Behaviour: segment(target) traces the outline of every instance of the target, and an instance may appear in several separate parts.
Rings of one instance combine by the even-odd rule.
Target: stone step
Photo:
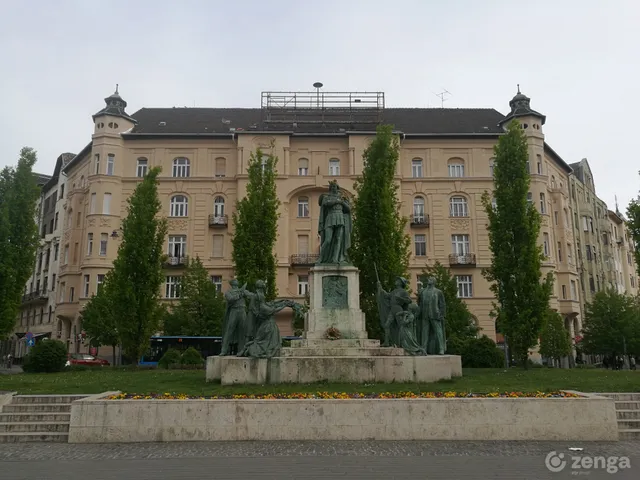
[[[66,404],[86,397],[89,395],[16,395],[12,397],[11,404]]]
[[[16,432],[45,433],[52,433],[50,432],[62,433],[69,432],[70,423],[50,422],[15,422],[13,423],[0,423],[0,433],[9,432],[13,433]]]
[[[640,401],[615,401],[615,406],[616,410],[640,410]]]
[[[25,422],[70,422],[70,413],[46,412],[41,413],[0,413],[0,423]]]
[[[639,429],[640,431],[640,419],[635,419],[633,420],[618,420],[618,426],[620,431],[625,430],[632,430]]]
[[[640,410],[616,410],[616,413],[618,420],[640,420]]]
[[[380,348],[380,341],[376,339],[341,339],[337,340],[319,339],[302,339],[298,340],[291,340],[291,347],[294,348],[367,348]]]
[[[630,429],[626,430],[620,430],[619,433],[619,440],[640,440],[640,429]]]
[[[0,433],[0,443],[10,443],[33,442],[49,442],[68,443],[68,433],[42,432],[14,432],[12,433]]]
[[[71,408],[71,404],[8,404],[3,406],[2,413],[32,413],[53,412],[57,412],[61,413],[70,412]]]
[[[286,347],[281,349],[280,357],[308,357],[331,356],[357,356],[361,357],[384,356],[403,356],[407,353],[401,348],[379,347],[370,348],[358,347],[324,347],[320,348],[304,347]]]
[[[631,401],[640,402],[640,393],[603,393],[598,395],[609,397],[617,401]]]

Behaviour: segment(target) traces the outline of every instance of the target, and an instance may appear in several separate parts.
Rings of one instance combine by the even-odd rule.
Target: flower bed
[[[481,393],[459,392],[450,391],[446,392],[422,392],[418,393],[412,392],[357,393],[335,392],[299,393],[267,394],[253,394],[198,396],[174,393],[153,393],[144,395],[129,393],[122,393],[105,397],[109,400],[122,400],[126,399],[133,400],[167,400],[216,399],[248,399],[269,400],[292,399],[308,399],[312,400],[325,399],[414,399],[423,398],[427,399],[440,398],[576,398],[580,396],[573,393],[559,391],[553,392],[499,392]]]

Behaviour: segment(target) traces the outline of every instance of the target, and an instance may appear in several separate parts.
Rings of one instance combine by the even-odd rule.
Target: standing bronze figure
[[[435,287],[435,277],[430,277],[427,281],[427,286],[420,291],[419,295],[421,331],[421,337],[419,340],[422,347],[428,354],[435,355],[444,355],[446,348],[445,317],[446,313],[446,304],[443,292]]]
[[[321,208],[318,229],[321,241],[320,246],[320,253],[317,264],[349,264],[348,251],[351,245],[352,220],[351,215],[351,208],[347,199],[342,196],[337,182],[333,181],[329,183],[329,192],[320,196],[319,200],[319,204]]]

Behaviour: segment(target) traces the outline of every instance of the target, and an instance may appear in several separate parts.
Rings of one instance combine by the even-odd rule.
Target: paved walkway
[[[76,445],[66,444],[5,444],[0,447],[0,479],[103,480],[130,478],[138,480],[151,479],[173,480],[210,479],[256,480],[269,479],[411,479],[531,479],[535,480],[573,478],[578,474],[589,479],[640,479],[640,442],[362,442],[240,442]],[[552,451],[565,454],[567,459],[572,455],[591,456],[629,456],[632,468],[612,474],[602,470],[571,470],[571,461],[561,473],[552,473],[545,466],[545,456]],[[571,452],[568,447],[582,447],[583,451]]]

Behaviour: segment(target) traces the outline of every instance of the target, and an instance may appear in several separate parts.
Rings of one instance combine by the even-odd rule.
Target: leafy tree
[[[180,350],[176,348],[169,348],[164,354],[159,361],[158,364],[159,367],[167,369],[171,368],[172,366],[179,365],[181,360],[182,354]]]
[[[545,319],[541,330],[540,339],[540,354],[545,357],[550,358],[559,363],[560,359],[571,354],[571,342],[569,333],[565,327],[561,315],[553,311],[549,311]]]
[[[191,258],[181,280],[179,302],[165,318],[164,331],[165,335],[214,336],[222,335],[222,321],[224,316],[225,304],[223,294],[217,291],[216,287],[212,282],[207,271],[198,257]]]
[[[636,351],[640,343],[640,325],[638,303],[632,296],[619,293],[612,288],[604,291],[600,291],[595,294],[591,303],[586,304],[585,318],[583,325],[583,338],[581,344],[585,353],[615,356],[625,353],[640,353]]]
[[[0,253],[0,323],[0,339],[10,333],[14,327],[18,313],[24,287],[33,269],[38,243],[38,228],[36,222],[36,208],[39,192],[32,169],[37,159],[36,151],[26,146],[21,151],[17,166],[4,168],[0,173]]]
[[[635,247],[633,253],[635,260],[638,277],[640,274],[640,195],[635,199],[631,200],[626,212],[628,219],[626,224]]]
[[[188,347],[182,354],[180,358],[180,365],[201,365],[205,362],[200,352],[193,347]]]
[[[277,260],[274,252],[274,248],[277,237],[277,223],[279,215],[278,209],[280,204],[277,195],[275,180],[277,175],[276,169],[277,157],[271,153],[266,153],[258,148],[256,152],[251,154],[248,165],[248,182],[245,197],[239,201],[233,214],[234,232],[232,243],[233,247],[232,257],[234,262],[236,275],[241,285],[246,283],[250,286],[254,285],[257,280],[266,280],[265,296],[267,300],[273,299],[277,296],[276,275]]]
[[[406,218],[401,214],[398,193],[399,186],[394,179],[399,156],[399,142],[391,126],[379,126],[375,138],[363,155],[364,165],[362,175],[354,184],[356,195],[353,206],[353,229],[350,253],[351,260],[360,270],[361,307],[366,316],[367,330],[370,338],[381,338],[382,334],[375,296],[377,290],[376,267],[382,284],[387,288],[393,285],[396,276],[405,276],[408,268],[410,239],[405,232]]]
[[[163,247],[167,229],[166,219],[159,217],[162,207],[157,192],[159,167],[151,169],[128,200],[127,215],[122,222],[122,239],[111,275],[106,280],[104,286],[108,291],[111,299],[110,304],[124,352],[133,361],[137,363],[148,347],[150,336],[157,331],[165,309],[160,303],[160,289],[164,282],[163,265],[164,256]]]
[[[111,290],[112,286],[111,280],[112,272],[108,272],[102,287],[98,291],[96,295],[92,296],[85,306],[82,312],[82,325],[89,338],[92,346],[108,345],[112,347],[113,365],[116,365],[116,348],[120,341],[120,337],[118,333],[117,322],[113,312],[114,312]]]
[[[495,147],[494,180],[495,184],[493,194],[497,208],[492,207],[492,196],[486,191],[482,199],[489,221],[488,228],[490,249],[493,255],[491,266],[483,272],[497,300],[494,306],[495,313],[500,320],[500,330],[507,335],[510,349],[514,357],[527,369],[528,350],[536,345],[549,302],[554,279],[551,273],[542,279],[541,265],[544,255],[538,241],[541,223],[541,218],[534,205],[526,200],[530,184],[530,176],[527,169],[528,151],[526,136],[518,122],[512,121]]]
[[[443,293],[446,303],[446,311],[445,324],[447,345],[456,339],[476,338],[479,329],[475,324],[471,314],[466,304],[462,299],[458,297],[458,288],[456,278],[452,275],[448,269],[439,262],[432,266],[426,267],[421,274],[421,282],[426,283],[428,277],[434,277],[436,281],[436,285]]]

